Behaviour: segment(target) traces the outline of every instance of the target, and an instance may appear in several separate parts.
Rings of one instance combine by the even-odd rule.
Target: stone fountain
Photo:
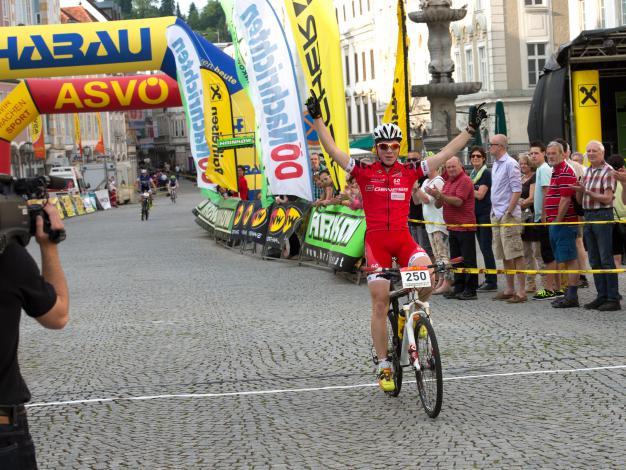
[[[430,103],[431,129],[424,141],[427,150],[438,151],[460,132],[456,126],[456,107],[455,103],[457,96],[470,94],[478,92],[482,86],[481,82],[475,82],[455,83],[452,77],[454,69],[454,63],[451,58],[451,42],[450,23],[464,18],[467,13],[467,9],[452,9],[450,0],[420,0],[421,11],[409,13],[409,18],[415,23],[426,23],[429,31],[428,48],[430,55],[429,72],[432,78],[429,84],[412,86],[411,95],[415,97],[427,97]]]

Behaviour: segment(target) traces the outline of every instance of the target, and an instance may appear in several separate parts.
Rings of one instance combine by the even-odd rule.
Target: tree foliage
[[[161,0],[160,9],[159,7],[159,12],[161,16],[174,16],[175,14],[175,9],[176,5],[174,0]]]

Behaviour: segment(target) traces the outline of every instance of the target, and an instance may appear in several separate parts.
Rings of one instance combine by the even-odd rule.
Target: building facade
[[[581,31],[586,30],[612,28],[626,25],[626,0],[578,0],[569,2],[569,19],[570,39],[576,37]]]

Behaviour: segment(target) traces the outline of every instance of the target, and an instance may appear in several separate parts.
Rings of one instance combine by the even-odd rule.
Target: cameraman
[[[41,275],[36,263],[24,247],[16,243],[10,243],[0,255],[0,469],[37,469],[34,445],[29,432],[24,404],[30,400],[31,395],[21,375],[17,359],[20,317],[22,309],[46,328],[55,329],[62,329],[68,322],[69,297],[66,280],[60,262],[57,245],[49,240],[48,234],[44,232],[42,216],[38,216],[36,222],[36,239],[41,251],[42,267]],[[63,224],[56,208],[47,203],[43,208],[49,217],[52,230],[63,230]]]

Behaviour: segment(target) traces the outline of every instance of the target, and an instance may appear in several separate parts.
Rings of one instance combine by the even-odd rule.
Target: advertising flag
[[[579,148],[584,148],[590,140],[595,140],[602,141],[602,127],[600,93],[600,84],[599,71],[597,70],[581,70],[572,72],[572,94],[573,108],[576,136],[576,141]]]
[[[349,155],[349,145],[344,83],[342,73],[342,56],[338,25],[334,14],[335,10],[332,0],[285,0],[292,30],[307,84],[320,100],[323,119],[339,148]],[[336,188],[343,188],[345,184],[344,172],[331,158],[324,158]]]
[[[82,158],[83,155],[83,150],[81,136],[80,124],[80,120],[78,114],[74,112],[74,122],[75,138],[75,142],[77,146],[79,153]]]
[[[98,140],[94,150],[95,153],[103,155],[105,152],[103,137],[102,125],[101,118],[99,113],[96,113],[97,124],[98,130]]]
[[[211,158],[207,160],[206,175],[213,183],[234,191],[238,191],[235,149],[222,150],[218,148],[218,141],[225,137],[232,137],[233,131],[233,118],[230,94],[225,82],[217,73],[207,69],[202,69],[201,74],[204,87],[209,92],[205,94],[205,107],[207,114],[204,120],[211,123],[206,126],[207,139],[210,144]]]
[[[293,61],[285,35],[275,10],[269,1],[239,0],[233,4],[232,18],[234,29],[238,31],[239,51],[246,66],[250,95],[255,109],[257,125],[266,177],[273,195],[292,195],[311,200],[312,194],[309,159],[302,114],[302,104],[299,96]]]
[[[196,169],[198,189],[215,187],[205,174],[211,156],[208,144],[205,123],[205,100],[203,83],[200,70],[201,64],[193,34],[186,25],[178,23],[167,27],[167,42],[174,55],[178,75],[179,89],[186,116],[188,128],[190,132],[190,146]]]
[[[44,160],[46,157],[43,129],[43,125],[41,116],[38,116],[31,124],[29,128],[29,137],[31,141],[33,146],[34,156],[36,160]]]
[[[401,129],[404,137],[401,143],[400,155],[405,157],[408,153],[408,143],[410,139],[410,135],[408,127],[408,115],[407,117],[408,104],[407,100],[410,80],[405,54],[409,47],[408,38],[406,31],[404,5],[403,0],[399,0],[397,6],[398,36],[396,54],[396,64],[391,99],[384,113],[383,122],[397,124]]]

